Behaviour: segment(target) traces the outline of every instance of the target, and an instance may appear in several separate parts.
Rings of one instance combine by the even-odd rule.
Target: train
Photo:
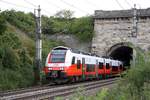
[[[101,57],[94,54],[82,52],[78,50],[63,46],[58,46],[54,48],[53,48],[46,58],[46,62],[43,70],[45,74],[47,80],[57,83],[61,83],[72,82],[88,80],[97,79],[101,79],[108,78],[121,73],[125,70],[122,62],[121,61],[108,58]]]

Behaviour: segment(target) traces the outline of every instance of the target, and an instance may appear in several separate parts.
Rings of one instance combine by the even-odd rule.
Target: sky
[[[73,11],[74,13],[73,17],[80,17],[88,15],[93,15],[95,10],[122,10],[129,9],[133,8],[134,4],[136,4],[136,8],[142,9],[149,8],[150,6],[150,0],[0,0],[0,8],[3,12],[3,10],[12,9],[19,11],[30,12],[34,12],[34,9],[38,9],[37,8],[39,4],[41,8],[41,14],[44,15],[51,16],[64,9]]]

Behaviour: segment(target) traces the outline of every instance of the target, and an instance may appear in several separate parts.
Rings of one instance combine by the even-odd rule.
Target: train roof
[[[53,50],[69,50],[73,53],[79,54],[88,55],[94,57],[98,57],[100,61],[103,61],[102,59],[106,60],[105,61],[105,63],[113,62],[111,63],[114,65],[121,64],[123,63],[117,60],[113,60],[112,58],[108,57],[101,57],[97,55],[96,54],[83,52],[73,48],[62,46],[58,46],[52,49]],[[102,60],[100,60],[100,59],[101,59]]]
[[[59,50],[57,49],[65,50],[69,50],[70,48],[63,46],[58,46],[52,49],[53,50]]]
[[[89,53],[81,51],[78,50],[73,48],[62,46],[58,46],[52,49],[53,50],[59,50],[57,49],[62,50],[69,50],[73,53],[81,54],[86,55],[94,56],[99,57],[98,55],[91,53]]]

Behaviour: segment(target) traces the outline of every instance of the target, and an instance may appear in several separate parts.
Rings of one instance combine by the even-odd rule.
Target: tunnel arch
[[[129,43],[120,43],[113,45],[106,53],[106,55],[110,57],[111,58],[122,61],[125,67],[126,66],[130,66],[130,62],[133,58],[133,48],[129,46]]]

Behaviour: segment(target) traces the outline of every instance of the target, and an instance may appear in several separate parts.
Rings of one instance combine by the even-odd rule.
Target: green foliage
[[[82,87],[79,87],[76,89],[74,94],[68,97],[68,100],[91,100],[89,98],[84,95],[84,87],[80,86]],[[62,97],[59,97],[55,98],[55,100],[62,100],[66,99]]]
[[[73,34],[78,37],[78,39],[82,42],[88,42],[92,40],[93,36],[94,35],[92,21],[93,23],[92,18],[93,17],[81,17],[83,18],[69,19],[59,19],[57,18],[53,19],[53,32],[58,33]]]
[[[21,87],[24,87],[31,86],[32,82],[33,84],[32,79],[33,81],[32,77],[33,79],[32,75],[33,76],[31,73],[32,70],[28,69],[24,67],[19,69],[18,69],[14,71],[15,70],[6,69],[2,69],[4,70],[0,72],[0,81],[1,79],[0,84],[0,90],[13,89]]]
[[[6,68],[15,70],[18,69],[19,65],[18,67],[19,63],[19,59],[18,59],[16,54],[14,50],[7,45],[3,45],[5,46],[0,48],[1,50],[0,49],[1,53],[0,51],[1,54],[0,54],[2,58],[1,59],[3,67],[6,69]]]
[[[42,33],[47,34],[59,34],[63,33],[68,34],[73,34],[78,37],[81,42],[88,42],[92,40],[93,34],[93,22],[92,17],[73,18],[72,19],[73,13],[73,12],[69,10],[63,10],[58,12],[57,12],[55,16],[52,17],[42,16]],[[27,13],[27,14],[23,12],[19,11],[11,10],[10,11],[6,10],[8,11],[3,11],[1,14],[7,21],[8,22],[15,26],[21,30],[27,33],[28,35],[33,37],[33,35],[35,31],[35,22],[34,15],[31,13]]]
[[[8,45],[8,46],[14,48],[12,49],[17,49],[21,47],[21,43],[19,39],[16,35],[16,33],[12,33],[7,32],[3,33],[0,37],[1,41],[0,42],[1,45],[5,44]]]
[[[17,33],[11,33],[6,31],[0,35],[0,90],[11,89],[22,87],[31,86],[33,82],[33,67],[32,61],[26,49],[22,47],[22,44],[20,40],[16,34]]]
[[[92,95],[88,95],[88,97],[86,93],[86,96],[84,93],[85,91],[83,87],[80,87],[76,89],[75,94],[69,97],[68,100],[94,100],[92,99],[97,100],[107,100],[106,97],[108,94],[108,89],[106,88],[102,88],[102,90],[98,93]],[[62,97],[59,97],[55,98],[55,100],[64,100],[64,98]]]
[[[6,29],[6,22],[3,16],[0,14],[0,36]]]
[[[25,14],[25,13],[20,11],[10,10],[11,11],[5,10],[7,11],[4,11],[1,13],[5,18],[8,22],[17,27],[23,31],[27,32],[30,36],[32,32],[34,32],[35,25],[35,21],[32,13]]]
[[[53,22],[54,24],[53,20],[53,17],[49,18],[45,16],[42,16],[42,33],[45,34],[54,34],[55,32],[54,33],[54,29]]]
[[[53,32],[56,33],[62,34],[60,33],[70,34],[70,30],[72,23],[72,21],[68,19],[52,18],[51,20],[53,21]]]
[[[1,79],[0,84],[0,90],[7,89],[11,89],[15,88],[28,86],[32,85],[33,81],[33,74],[32,61],[29,59],[28,54],[23,51],[23,49],[19,49],[21,50],[18,52],[17,52],[13,49],[7,45],[2,45],[4,46],[0,46],[0,81]]]
[[[56,19],[57,18],[64,19],[71,19],[73,15],[74,12],[69,10],[64,10],[66,9],[59,11],[55,14]]]
[[[79,39],[80,41],[84,42],[88,42],[92,40],[94,34],[93,31],[93,27],[92,22],[93,24],[92,17],[84,17],[76,19],[71,27],[71,33],[75,34]]]
[[[96,100],[105,100],[105,99],[108,94],[108,89],[107,88],[103,88],[100,92],[101,93],[97,93],[96,96]]]

